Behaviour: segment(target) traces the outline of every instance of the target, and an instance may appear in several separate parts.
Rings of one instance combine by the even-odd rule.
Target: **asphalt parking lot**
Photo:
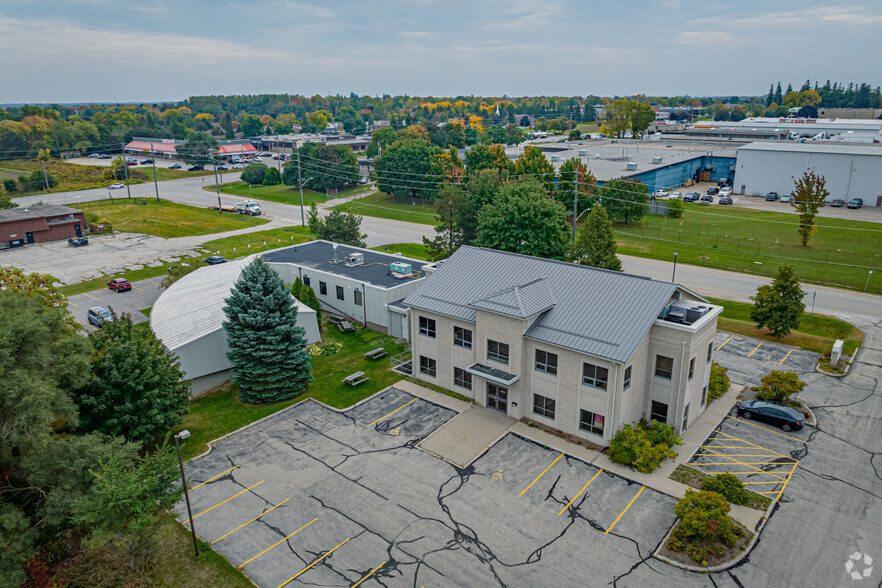
[[[418,450],[417,443],[455,415],[453,411],[391,388],[344,412],[332,410],[310,400],[218,442],[210,453],[187,464],[196,533],[261,586],[303,585],[324,586],[561,586],[606,584],[619,581],[638,567],[665,567],[647,558],[674,522],[674,499],[518,437],[508,434],[465,470]],[[183,502],[176,508],[180,520],[187,521]]]
[[[730,380],[742,384],[758,385],[761,377],[773,370],[786,371],[793,371],[798,374],[813,373],[820,356],[815,353],[784,345],[756,339],[749,337],[718,331],[715,338],[713,360],[727,369]]]
[[[151,308],[162,291],[159,285],[161,277],[137,281],[132,283],[133,288],[129,291],[118,293],[110,289],[98,290],[68,297],[69,309],[77,322],[81,323],[89,330],[95,330],[95,327],[89,324],[87,318],[87,312],[90,307],[101,306],[111,309],[119,315],[126,313],[130,314],[134,323],[147,322],[148,318],[141,310]]]

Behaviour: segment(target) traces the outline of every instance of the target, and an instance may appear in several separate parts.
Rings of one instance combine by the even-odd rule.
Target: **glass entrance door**
[[[507,413],[507,389],[488,382],[487,385],[487,407],[506,413]]]

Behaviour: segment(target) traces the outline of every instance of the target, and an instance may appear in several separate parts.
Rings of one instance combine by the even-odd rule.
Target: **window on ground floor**
[[[345,294],[343,286],[336,286],[336,295],[337,299],[341,301],[345,299]]]
[[[657,355],[656,360],[655,375],[661,377],[668,379],[672,379],[673,362],[673,358]]]
[[[684,414],[682,424],[682,429],[680,430],[684,430],[687,428],[689,415],[689,405],[686,405],[684,410]]]
[[[363,304],[362,301],[362,291],[358,289],[357,289],[355,290],[354,291],[354,301],[355,305],[361,306]]]
[[[303,283],[307,286],[311,286],[310,279],[308,276],[304,275],[303,278]]]
[[[470,390],[472,389],[472,374],[468,373],[463,368],[454,367],[454,385]]]
[[[608,369],[588,363],[583,363],[583,376],[582,380],[583,384],[592,386],[606,391],[608,384]]]
[[[701,406],[705,406],[707,399],[708,386],[703,386]]]
[[[554,419],[555,417],[555,400],[534,393],[533,411],[534,413],[547,418]]]
[[[319,282],[320,290],[320,295],[326,296],[327,294],[327,285],[325,282],[321,281]]]
[[[651,411],[650,418],[656,420],[661,423],[667,423],[668,405],[664,403],[656,401],[652,401],[651,406]]]
[[[580,429],[587,431],[594,434],[602,436],[603,435],[605,419],[603,415],[584,410],[580,410],[580,420],[579,425]]]
[[[707,355],[707,362],[711,362],[712,356],[713,346],[713,342],[712,342],[708,344]]]
[[[434,377],[436,376],[436,360],[434,359],[423,356],[420,356],[420,372],[429,376]]]

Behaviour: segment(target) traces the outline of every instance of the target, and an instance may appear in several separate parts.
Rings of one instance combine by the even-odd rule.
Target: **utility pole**
[[[48,180],[48,176],[46,171],[45,162],[46,162],[45,158],[42,158],[42,166],[44,177],[45,188],[47,192],[51,189],[50,188]]]
[[[155,159],[155,153],[153,148],[153,144],[151,142],[151,159],[153,162],[152,167],[153,165],[153,170],[154,180],[156,195],[157,202],[159,202],[159,196],[157,176],[156,170]]]
[[[301,161],[299,149],[297,151],[298,181],[298,184],[300,193],[301,207],[301,214],[302,226],[306,227],[305,226],[304,200],[303,197],[303,184],[301,174]]]
[[[121,144],[122,148],[122,157],[124,162],[125,174],[127,194],[129,199],[131,198],[130,185],[129,186],[128,162],[126,161],[124,147],[125,149],[125,144]]]
[[[192,512],[189,499],[189,493],[182,459],[180,449],[180,439],[185,439],[190,436],[190,432],[187,429],[174,436],[179,463],[187,509],[194,549],[195,556],[198,560],[199,552],[193,521]]]
[[[220,215],[223,211],[222,209],[220,191],[218,181],[216,160],[213,153],[211,155],[211,159],[213,163],[214,176],[216,185],[216,190],[218,202],[218,209]]]
[[[573,212],[572,235],[572,244],[575,245],[576,228],[576,224],[578,213],[577,207],[578,201],[578,176],[580,171],[577,166],[574,170],[574,189]]]

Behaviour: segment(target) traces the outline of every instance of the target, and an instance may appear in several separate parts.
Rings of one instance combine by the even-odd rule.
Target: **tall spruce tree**
[[[250,403],[269,403],[291,398],[301,391],[312,379],[310,357],[306,350],[305,330],[297,325],[297,309],[290,292],[276,272],[260,258],[256,258],[243,270],[223,308],[228,320],[223,323],[230,351],[227,355],[234,367],[231,379],[239,385],[239,396],[242,401]]]
[[[581,264],[609,270],[622,271],[621,263],[616,254],[616,246],[611,222],[603,206],[597,205],[590,212],[585,222],[579,229],[576,236],[576,242],[573,253],[573,261]]]

